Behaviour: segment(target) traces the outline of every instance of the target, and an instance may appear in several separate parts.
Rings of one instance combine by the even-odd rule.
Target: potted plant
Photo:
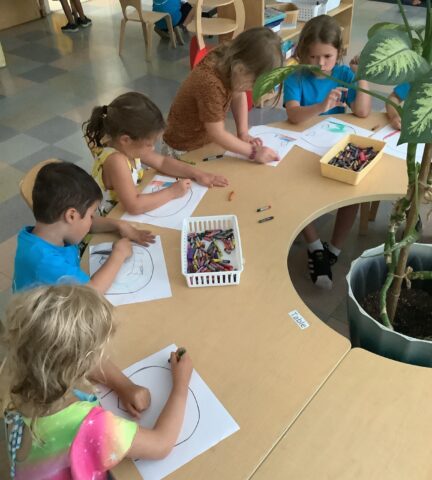
[[[401,1],[397,0],[403,23],[399,24],[383,22],[375,25],[368,31],[368,41],[360,55],[357,78],[384,85],[410,84],[410,94],[402,107],[379,93],[362,89],[357,86],[334,79],[342,86],[365,92],[393,106],[401,115],[401,133],[399,143],[408,143],[406,162],[408,181],[406,194],[395,202],[389,221],[387,236],[384,245],[378,250],[367,252],[354,262],[348,277],[350,294],[349,313],[351,336],[353,343],[389,357],[412,363],[432,366],[432,342],[413,338],[395,330],[401,292],[410,287],[413,281],[418,288],[426,288],[423,281],[432,280],[432,246],[415,246],[420,234],[419,210],[420,202],[432,200],[432,171],[431,167],[432,147],[432,15],[431,0],[426,1],[426,25],[412,27],[407,20]],[[260,77],[254,87],[254,101],[281,84],[285,78],[300,69],[306,68],[317,74],[333,77],[322,73],[318,66],[306,65],[291,65],[278,68]],[[374,289],[379,291],[379,305],[374,320],[358,303]],[[421,164],[417,166],[415,158],[418,144],[425,144]],[[417,346],[421,349],[418,355],[411,352]],[[426,260],[417,260],[423,254]]]

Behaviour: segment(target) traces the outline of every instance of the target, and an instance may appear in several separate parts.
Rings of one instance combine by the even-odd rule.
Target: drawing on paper
[[[164,213],[157,212],[157,214],[146,212],[145,215],[155,218],[161,218],[173,216],[179,213],[187,207],[192,198],[193,194],[193,187],[191,187],[187,193],[182,197],[177,199],[177,202],[169,202],[163,206]],[[150,190],[152,193],[160,191],[174,184],[176,182],[172,181],[152,180],[149,185]],[[179,206],[178,202],[182,202]]]
[[[277,151],[285,149],[287,145],[291,143],[296,141],[297,139],[284,134],[272,132],[254,132],[254,135],[260,138],[265,146],[271,144],[271,148]],[[266,139],[272,140],[267,142]]]
[[[321,122],[304,133],[302,137],[302,140],[318,148],[330,148],[339,140],[341,136],[349,134],[357,134],[357,130],[354,126],[331,120],[326,120]]]
[[[146,428],[153,428],[167,400],[172,388],[172,376],[170,368],[157,365],[151,365],[137,369],[127,376],[136,384],[149,388],[152,396],[152,400],[149,409],[144,412],[140,421],[140,425]],[[189,391],[186,411],[182,430],[179,437],[176,442],[175,447],[185,443],[194,435],[198,428],[201,417],[201,411],[195,394],[192,389],[188,387]],[[100,397],[101,401],[110,396],[116,397],[116,407],[128,418],[129,414],[113,390],[107,391],[107,393]]]
[[[126,259],[119,271],[113,283],[105,295],[119,295],[132,294],[140,291],[149,285],[153,277],[154,271],[154,261],[150,252],[146,247],[139,245],[132,245],[133,254]],[[99,265],[103,265],[111,254],[111,250],[102,249],[98,250],[91,251],[91,256],[96,259]]]

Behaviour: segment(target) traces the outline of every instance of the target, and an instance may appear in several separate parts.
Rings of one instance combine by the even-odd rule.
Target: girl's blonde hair
[[[343,54],[343,44],[342,31],[337,21],[332,17],[328,15],[320,15],[309,20],[304,26],[301,32],[296,50],[296,55],[300,63],[307,63],[306,59],[308,55],[310,46],[316,42],[332,45],[338,52],[338,60],[340,60]]]
[[[246,30],[229,42],[225,43],[211,51],[209,55],[216,59],[216,66],[222,77],[226,81],[231,81],[233,68],[237,65],[242,65],[255,80],[262,74],[269,72],[275,68],[282,66],[283,60],[280,37],[275,33],[269,29],[264,27],[257,27]]]
[[[8,355],[6,359],[7,372],[10,379],[9,396],[16,409],[24,407],[34,421],[37,417],[48,413],[49,409],[75,387],[79,381],[86,377],[102,356],[104,348],[113,332],[112,306],[103,296],[90,287],[75,285],[57,285],[37,288],[15,296],[7,308],[5,332],[3,338],[8,349]]]

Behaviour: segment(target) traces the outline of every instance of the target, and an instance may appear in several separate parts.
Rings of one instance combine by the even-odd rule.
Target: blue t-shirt
[[[299,102],[301,106],[310,106],[324,101],[331,90],[342,86],[335,81],[324,77],[319,77],[305,69],[305,70],[296,72],[285,79],[283,88],[284,92],[283,99],[283,104],[293,100]],[[355,77],[354,73],[347,65],[336,65],[331,74],[332,76],[348,83],[352,83]],[[355,99],[357,92],[353,89],[349,89],[347,93],[347,99],[346,103],[350,106]],[[345,112],[344,107],[335,107],[322,114],[336,114]]]
[[[73,283],[84,284],[89,282],[90,278],[80,267],[79,249],[77,245],[56,246],[50,243],[32,233],[34,227],[25,227],[18,233],[13,284],[14,292],[42,285],[50,285],[62,283]]]
[[[393,92],[401,101],[405,101],[410,91],[410,84],[408,83],[404,83],[395,87]]]
[[[169,13],[171,17],[173,26],[174,28],[180,22],[181,18],[181,0],[153,0],[153,11],[158,12]],[[167,30],[167,26],[165,20],[161,20],[156,23],[156,27],[162,29]]]

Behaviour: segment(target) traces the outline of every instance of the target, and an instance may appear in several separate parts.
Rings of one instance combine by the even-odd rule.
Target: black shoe
[[[169,40],[170,38],[170,34],[169,36],[168,30],[164,30],[159,28],[155,26],[154,30],[161,38],[161,39],[165,40]]]
[[[321,288],[328,289],[332,289],[332,276],[331,267],[329,259],[328,251],[324,249],[320,250],[316,250],[312,253],[308,251],[308,266],[310,275],[312,280],[315,285]]]
[[[79,27],[87,28],[88,27],[92,25],[92,21],[88,17],[84,17],[84,19],[78,18],[76,22]]]
[[[327,242],[323,242],[323,246],[325,251],[327,251],[327,253],[329,260],[330,266],[332,266],[337,263],[338,259],[338,256],[334,254],[329,250],[329,246]]]
[[[67,23],[67,24],[61,27],[61,29],[63,32],[74,33],[79,31],[78,25],[76,24]]]

